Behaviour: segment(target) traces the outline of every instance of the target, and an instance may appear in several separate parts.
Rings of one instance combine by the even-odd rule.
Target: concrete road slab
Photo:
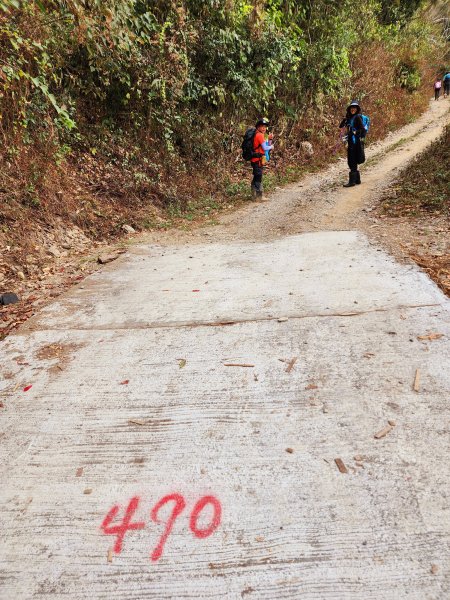
[[[44,309],[38,318],[28,322],[31,328],[131,328],[198,323],[226,320],[251,320],[284,316],[300,316],[380,309],[403,305],[440,303],[442,297],[438,289],[430,285],[427,277],[417,267],[400,265],[384,252],[372,246],[364,235],[354,232],[322,232],[290,237],[269,243],[241,244],[204,244],[166,248],[155,246],[135,249],[132,255],[122,259],[120,271],[114,263],[89,278],[89,286],[75,288],[61,300]]]
[[[238,598],[330,600],[443,599],[449,595],[450,485],[448,420],[450,391],[450,303],[419,269],[398,265],[356,233],[312,234],[266,244],[157,249],[141,247],[131,259],[106,269],[51,306],[25,330],[2,343],[1,490],[0,598],[189,599]],[[128,313],[123,306],[130,282],[135,288]],[[165,293],[173,276],[183,294]],[[186,290],[201,280],[206,294]],[[314,257],[320,247],[328,252],[328,260]],[[93,298],[89,314],[82,307],[87,298]],[[392,422],[384,438],[373,436]],[[125,528],[122,547],[118,544],[121,523]]]

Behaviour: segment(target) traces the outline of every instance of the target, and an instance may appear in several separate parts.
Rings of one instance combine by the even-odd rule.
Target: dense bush
[[[339,95],[350,74],[349,55],[362,34],[366,43],[377,36],[392,42],[399,35],[395,27],[413,14],[419,2],[364,2],[356,10],[354,0],[320,0],[300,2],[291,0],[246,1],[240,0],[96,0],[89,2],[82,0],[1,0],[4,13],[1,20],[2,68],[3,131],[8,137],[21,131],[26,141],[52,127],[74,133],[76,122],[97,123],[101,120],[137,127],[151,137],[157,135],[171,151],[183,126],[198,124],[198,116],[224,114],[237,122],[249,113],[274,110],[294,117],[307,104],[322,94]]]

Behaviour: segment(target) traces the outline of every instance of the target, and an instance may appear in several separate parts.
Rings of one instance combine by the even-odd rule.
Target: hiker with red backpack
[[[346,132],[346,140],[348,145],[347,152],[348,165],[350,170],[348,183],[343,187],[352,187],[361,183],[360,173],[357,165],[365,163],[364,141],[370,125],[370,118],[362,114],[359,102],[354,101],[347,107],[346,115],[339,125],[340,129]]]
[[[246,132],[242,144],[242,155],[245,160],[251,162],[253,173],[253,178],[251,184],[252,199],[262,198],[263,192],[262,180],[264,167],[270,159],[270,152],[273,147],[273,134],[269,134],[267,141],[265,136],[269,123],[268,119],[260,118],[256,123],[254,128],[249,128]]]

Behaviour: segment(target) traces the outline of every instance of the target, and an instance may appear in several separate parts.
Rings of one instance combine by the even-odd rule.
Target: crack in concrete
[[[189,328],[206,327],[223,327],[251,323],[278,321],[281,319],[284,321],[315,318],[348,317],[361,316],[373,313],[383,313],[405,310],[435,307],[443,307],[443,303],[431,303],[433,304],[401,305],[393,307],[383,307],[371,309],[363,311],[346,311],[330,313],[310,313],[303,315],[279,315],[275,316],[232,320],[228,319],[215,321],[195,321],[155,323],[139,323],[119,325],[114,325],[99,327],[88,326],[84,327],[46,327],[45,329],[33,328],[22,329],[24,334],[31,333],[51,331],[132,331],[136,330]]]

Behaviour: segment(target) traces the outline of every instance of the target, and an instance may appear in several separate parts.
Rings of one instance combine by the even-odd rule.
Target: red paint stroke
[[[198,538],[205,538],[211,535],[217,528],[220,524],[221,520],[221,513],[222,511],[220,502],[214,496],[205,496],[197,502],[191,514],[190,521],[190,528],[193,534]],[[208,504],[212,504],[214,511],[212,520],[209,526],[204,529],[199,529],[197,526],[197,522],[201,512]]]
[[[200,290],[199,289],[196,289],[192,290],[192,292],[200,292]]]
[[[111,525],[120,510],[120,505],[115,505],[106,516],[101,526],[101,528],[106,535],[117,535],[117,538],[113,548],[114,552],[118,554],[121,552],[124,538],[126,534],[129,530],[139,530],[145,527],[145,522],[136,522],[132,523],[131,520],[138,507],[139,501],[139,497],[133,497],[129,503],[123,520],[120,524],[112,526]]]
[[[129,381],[130,380],[125,380],[121,382],[120,381],[120,385],[128,385]]]
[[[157,546],[151,554],[151,561],[157,561],[161,556],[167,539],[170,534],[176,519],[184,509],[186,505],[184,498],[179,494],[175,493],[164,497],[154,506],[151,512],[151,519],[156,523],[161,523],[158,519],[158,512],[166,503],[173,501],[175,502],[172,512],[166,524],[165,530],[161,537]]]
[[[23,389],[24,393],[25,392],[29,391],[32,387],[32,385],[29,385],[24,388]]]

